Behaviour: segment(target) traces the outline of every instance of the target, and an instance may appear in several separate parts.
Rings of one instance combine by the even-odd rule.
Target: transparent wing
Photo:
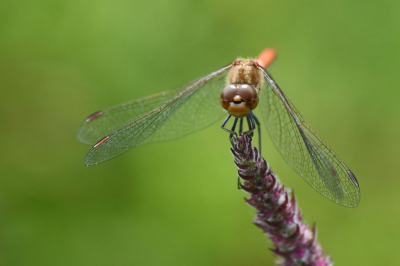
[[[119,155],[133,147],[141,144],[174,139],[198,130],[207,126],[222,118],[227,113],[219,104],[220,93],[226,82],[227,73],[231,66],[231,64],[221,69],[212,73],[192,84],[158,107],[142,115],[124,126],[105,136],[94,145],[85,158],[85,164],[90,165],[97,164],[113,158]],[[130,108],[131,112],[136,115],[143,110],[147,110],[156,106],[157,102],[162,101],[164,96],[156,96],[140,102],[142,107],[144,102],[150,101],[148,105],[145,103],[144,107],[137,108],[135,107]],[[134,101],[130,106],[134,105],[138,105],[138,101]],[[118,113],[114,111],[115,115],[110,115],[110,117],[117,117]],[[100,116],[89,122],[90,123],[102,117]],[[88,118],[89,120],[92,116],[96,117],[96,113]],[[122,111],[119,113],[124,113],[128,111]],[[124,116],[128,117],[130,115],[126,114]]]
[[[316,190],[325,197],[341,205],[349,207],[355,207],[359,204],[360,198],[360,191],[358,183],[353,173],[329,147],[311,128],[306,122],[297,110],[284,94],[269,74],[263,69],[261,69],[264,75],[266,81],[261,88],[260,97],[260,106],[264,121],[270,136],[274,144],[289,165],[301,176]]]
[[[79,141],[86,144],[93,145],[103,137],[112,132],[137,119],[143,115],[157,107],[159,107],[176,94],[184,89],[185,87],[174,89],[157,94],[125,103],[115,106],[96,112],[88,117],[79,128],[77,136]]]

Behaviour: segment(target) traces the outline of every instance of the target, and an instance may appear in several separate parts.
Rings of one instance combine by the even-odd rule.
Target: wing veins
[[[162,105],[146,113],[138,118],[107,135],[109,139],[100,145],[92,148],[89,152],[85,160],[86,165],[96,164],[113,158],[144,141],[153,134],[161,127],[177,112],[178,112],[185,103],[196,93],[200,91],[200,88],[207,84],[206,94],[195,94],[203,97],[209,95],[210,93],[215,96],[221,92],[214,91],[214,86],[218,84],[221,85],[221,82],[225,82],[224,75],[232,64],[230,64],[202,78],[190,85],[167,101]],[[205,127],[211,120],[207,119],[199,122],[198,126]],[[182,133],[178,133],[178,135],[193,132],[183,128]],[[215,77],[217,77],[216,82],[206,83]],[[193,112],[193,110],[186,108],[182,110]],[[165,114],[165,120],[159,117]],[[120,146],[119,144],[125,144],[126,142],[127,145]],[[223,109],[217,108],[218,111]],[[198,97],[194,99],[198,101]]]
[[[267,82],[265,97],[266,101],[264,103],[269,113],[264,118],[268,130],[275,145],[292,168],[298,173],[315,189],[324,196],[333,201],[342,205],[350,207],[354,207],[358,205],[360,197],[359,185],[354,183],[348,173],[350,170],[319,136],[309,126],[298,111],[282,91],[266,70],[260,67],[261,70]],[[305,155],[305,148],[309,155]]]

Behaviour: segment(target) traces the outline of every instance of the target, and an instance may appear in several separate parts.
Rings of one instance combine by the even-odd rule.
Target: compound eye
[[[258,94],[256,90],[251,86],[247,84],[241,84],[239,87],[238,92],[239,90],[238,94],[243,98],[250,110],[254,110],[257,107],[258,103]]]
[[[236,85],[230,84],[231,85],[227,85],[222,91],[220,97],[220,101],[223,108],[227,110],[231,101],[232,101],[234,97],[238,94],[239,90]]]

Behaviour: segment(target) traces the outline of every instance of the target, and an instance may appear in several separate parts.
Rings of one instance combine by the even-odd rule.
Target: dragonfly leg
[[[261,130],[260,123],[258,119],[254,114],[252,111],[250,115],[253,122],[254,123],[257,125],[258,134],[259,144],[259,149],[260,157],[262,153],[261,152]]]
[[[234,136],[237,137],[237,133],[235,131],[238,120],[239,119],[235,117],[231,130],[225,128],[226,123],[228,122],[231,117],[231,115],[228,115],[226,119],[224,121],[221,126],[221,129],[225,130],[226,132],[230,133],[229,137],[231,144],[233,148],[236,152],[240,152],[235,148],[234,141]],[[241,134],[243,130],[243,118],[241,118],[239,124],[239,134]],[[241,189],[242,187],[240,180],[240,178],[238,175],[238,184],[237,182],[238,189]],[[247,118],[248,123],[250,128],[249,118]],[[254,131],[254,127],[253,125],[253,129]],[[254,126],[254,121],[253,124]]]
[[[235,129],[237,121],[238,118],[235,118],[233,125],[231,130],[230,130],[226,128],[225,127],[226,124],[231,117],[231,115],[228,115],[228,116],[224,121],[221,126],[221,130],[222,129],[227,132],[231,134],[232,135],[233,135],[237,136],[237,132],[236,134]]]
[[[249,130],[250,131],[245,132],[249,135],[248,136],[252,138],[254,134],[255,126],[255,124],[253,118],[252,119],[251,115],[249,115],[246,117]]]
[[[251,137],[253,136],[253,133],[255,129],[255,124],[253,119],[252,118],[251,114],[246,117],[249,129],[248,131],[242,133],[245,135],[249,135],[247,136]]]
[[[226,129],[225,126],[228,121],[231,117],[231,115],[228,115],[224,121],[223,122],[221,126],[221,130],[222,129],[228,132],[230,131]]]
[[[235,151],[237,151],[234,144],[233,136],[237,137],[237,133],[235,132],[236,126],[238,120],[239,119],[235,117],[232,127],[230,132],[231,132],[229,137],[231,144]]]
[[[236,134],[235,129],[236,129],[236,125],[238,120],[239,119],[235,117],[231,130],[231,134]]]
[[[240,118],[239,133],[240,134],[242,134],[243,130],[243,118]],[[240,190],[242,187],[240,180],[240,178],[238,175],[237,184],[237,188]],[[231,141],[232,145],[233,145],[232,139]],[[234,146],[233,146],[235,150],[236,151],[237,151]],[[238,119],[237,117],[236,119]]]
[[[243,118],[240,118],[239,133],[240,136],[243,132]]]
[[[231,117],[231,115],[228,115],[226,119],[224,121],[221,126],[221,130],[222,129],[227,132],[230,133],[229,137],[231,144],[233,148],[236,152],[241,152],[236,149],[234,144],[234,140],[238,135],[235,130],[236,128],[237,123],[239,119],[235,117],[234,120],[231,130],[230,130],[224,127],[228,121]],[[239,125],[239,134],[245,134],[249,136],[250,137],[252,137],[256,126],[255,124],[259,125],[259,123],[257,119],[255,123],[251,112],[251,114],[250,115],[246,117],[249,128],[249,131],[243,132],[243,118],[240,118]],[[260,133],[260,129],[258,129],[259,134]],[[240,181],[238,181],[239,183],[240,185]]]
[[[229,134],[229,139],[233,148],[236,152],[240,152],[235,148],[234,142],[234,138],[238,137],[237,136],[237,133],[235,131],[238,120],[239,119],[235,117],[231,130],[230,130],[226,128],[225,127],[226,124],[231,117],[231,115],[228,115],[228,116],[224,121],[221,126],[221,130],[222,129],[227,132],[231,134]]]
[[[248,134],[250,132],[249,136],[252,137],[252,130],[254,130],[254,121],[252,124],[250,121],[249,116],[246,117],[248,126],[249,127],[249,131],[243,132],[243,118],[240,118],[240,127],[239,134]],[[241,181],[239,176],[238,175],[237,183],[237,187],[239,190],[243,188],[242,187]]]

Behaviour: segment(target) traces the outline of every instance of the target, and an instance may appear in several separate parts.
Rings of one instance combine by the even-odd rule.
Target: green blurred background
[[[237,189],[236,168],[230,154],[228,137],[218,124],[178,140],[138,147],[112,161],[88,168],[82,163],[89,147],[77,142],[76,131],[85,117],[96,110],[175,87],[222,67],[239,56],[256,56],[264,47],[275,47],[280,56],[269,71],[311,125],[354,171],[361,185],[362,198],[359,207],[350,209],[335,204],[319,195],[288,167],[273,146],[264,130],[264,156],[283,182],[295,191],[306,221],[317,224],[319,241],[337,265],[399,265],[400,209],[399,184],[399,121],[400,1],[232,1],[141,1],[39,0],[35,1],[0,1],[0,140],[0,265],[273,265],[275,258],[269,250],[271,243],[252,223],[255,213],[243,200],[247,193]]]

